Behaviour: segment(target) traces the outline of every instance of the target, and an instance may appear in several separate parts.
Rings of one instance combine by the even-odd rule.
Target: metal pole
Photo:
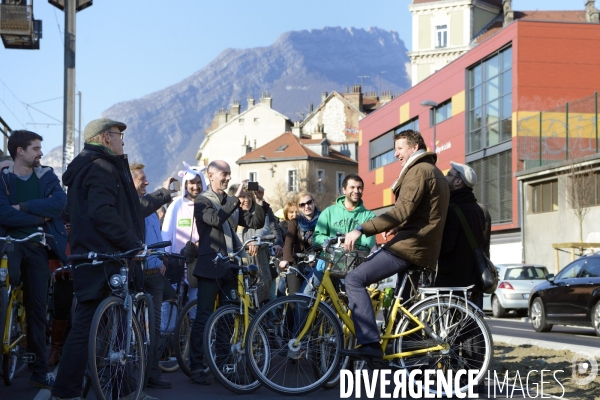
[[[566,106],[566,160],[568,160],[568,153],[569,147],[568,143],[569,121],[569,104],[567,101]]]
[[[595,118],[596,126],[596,154],[598,151],[598,92],[595,92],[594,94],[596,106],[596,120]]]
[[[75,88],[75,58],[76,38],[75,34],[76,8],[76,0],[65,0],[65,4],[64,11],[65,15],[64,66],[64,81],[63,144],[63,173],[73,158],[74,148]]]
[[[435,108],[431,108],[431,110],[433,114],[433,121],[434,125],[433,136],[433,152],[436,153],[436,124],[437,126],[436,119],[436,110]]]
[[[542,112],[540,112],[539,121],[539,131],[540,135],[539,144],[539,166],[542,166],[542,123],[543,121]]]
[[[82,120],[81,122],[82,108],[82,95],[81,91],[78,91],[79,101],[79,106],[78,125],[78,134],[79,132],[78,141],[78,153],[82,152],[81,151],[81,146],[82,132],[81,128]]]

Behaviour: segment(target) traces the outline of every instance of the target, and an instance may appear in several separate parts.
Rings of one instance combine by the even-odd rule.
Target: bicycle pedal
[[[23,353],[21,356],[21,360],[25,363],[30,364],[35,362],[36,360],[36,354],[34,353]]]

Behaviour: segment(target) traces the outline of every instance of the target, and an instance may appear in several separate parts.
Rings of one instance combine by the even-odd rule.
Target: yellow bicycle
[[[10,385],[15,375],[24,368],[27,363],[35,362],[35,354],[26,352],[27,335],[26,324],[26,313],[23,296],[23,287],[22,282],[11,282],[8,267],[8,255],[13,249],[14,242],[26,242],[40,236],[40,243],[45,246],[47,238],[51,240],[52,236],[43,232],[37,232],[21,239],[14,239],[10,237],[0,237],[0,241],[4,242],[0,264],[0,328],[1,348],[3,379],[6,386]]]
[[[297,395],[311,392],[325,385],[340,369],[340,365],[344,357],[338,352],[339,348],[349,345],[345,329],[355,337],[354,324],[344,303],[338,295],[331,281],[331,271],[349,264],[340,262],[340,258],[352,256],[351,252],[335,251],[331,241],[326,245],[327,267],[315,296],[295,295],[277,299],[265,306],[255,315],[248,329],[247,342],[259,343],[265,331],[268,336],[261,347],[266,349],[257,355],[253,354],[254,346],[246,346],[246,358],[255,377],[271,390],[283,395]],[[468,369],[478,371],[474,378],[475,384],[482,381],[490,365],[493,349],[493,341],[482,312],[466,299],[470,287],[450,288],[419,288],[418,295],[425,297],[406,310],[400,298],[408,279],[406,274],[395,295],[381,329],[381,346],[384,353],[383,362],[376,365],[370,363],[371,368],[405,369],[408,373],[414,369],[425,370],[440,370],[445,373]],[[452,393],[467,391],[468,383],[466,375],[451,389]],[[322,300],[325,295],[331,299],[331,306]],[[420,390],[430,390],[428,386]]]

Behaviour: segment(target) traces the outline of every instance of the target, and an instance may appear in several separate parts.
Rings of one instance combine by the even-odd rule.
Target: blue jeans
[[[370,298],[366,289],[367,286],[380,281],[395,274],[399,274],[398,279],[399,283],[403,279],[403,275],[412,263],[403,259],[384,249],[381,249],[374,253],[365,261],[347,275],[345,279],[345,285],[356,333],[357,340],[358,344],[378,343],[380,339],[379,331],[376,324],[375,315]]]

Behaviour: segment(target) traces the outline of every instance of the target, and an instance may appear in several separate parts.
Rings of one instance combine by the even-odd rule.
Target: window
[[[559,273],[556,277],[555,281],[566,279],[576,278],[583,267],[586,261],[585,259],[579,259],[570,264],[561,271]]]
[[[298,173],[297,169],[292,169],[294,170],[288,170],[287,177],[287,191],[290,192],[298,192]]]
[[[512,152],[509,150],[468,163],[474,170],[478,178],[478,183],[473,187],[473,191],[478,201],[485,205],[490,215],[493,224],[511,222],[512,218]]]
[[[512,48],[509,47],[494,54],[490,57],[471,68],[468,72],[468,106],[469,112],[468,123],[467,152],[472,153],[511,140],[512,132]]]
[[[599,260],[594,258],[590,258],[585,264],[583,269],[579,275],[579,277],[584,278],[596,278],[600,277],[600,265]]]
[[[369,144],[370,164],[370,170],[378,168],[393,162],[395,161],[394,152],[394,142],[393,138],[395,133],[398,133],[404,130],[410,129],[418,131],[419,127],[418,117],[401,125],[371,141]]]
[[[554,180],[550,181],[531,185],[531,213],[541,213],[554,211],[558,211],[558,180]]]
[[[239,118],[238,120],[239,124],[243,124],[244,122],[244,118]]]
[[[582,168],[582,172],[574,176],[569,176],[568,180],[567,195],[567,199],[570,208],[577,207],[580,205],[580,207],[587,207],[600,205],[600,172],[598,171],[593,172]],[[568,174],[571,175],[570,171]]]
[[[254,182],[258,182],[258,172],[254,171],[250,171],[252,172],[248,172],[248,177],[249,181]]]
[[[259,118],[257,117],[258,118],[254,118],[254,123],[259,123]]]
[[[439,106],[430,110],[430,126],[436,125],[448,119],[452,116],[452,106],[451,99],[447,101],[438,105]]]
[[[341,195],[342,193],[342,187],[343,181],[345,177],[345,173],[343,172],[338,172],[340,171],[336,172],[336,193],[337,195]]]
[[[317,170],[316,172],[317,192],[322,193],[324,192],[325,170]]]
[[[440,25],[436,26],[436,48],[443,48],[447,47],[447,40],[448,32],[447,25]]]

